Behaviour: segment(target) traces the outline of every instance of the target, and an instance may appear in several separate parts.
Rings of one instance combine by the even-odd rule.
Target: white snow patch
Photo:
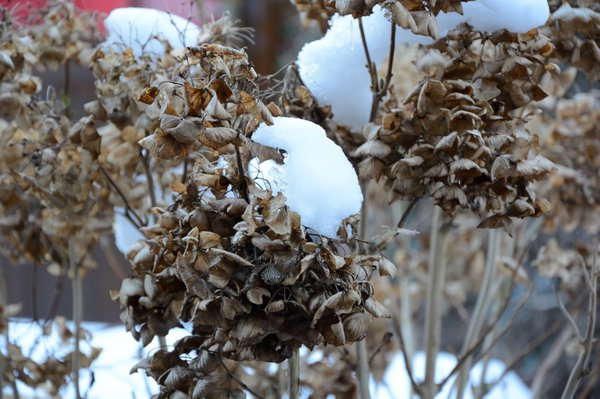
[[[285,195],[287,205],[301,216],[302,224],[315,230],[323,236],[335,237],[343,219],[359,212],[363,198],[359,182],[355,171],[340,147],[327,137],[325,131],[318,125],[312,122],[300,119],[284,117],[276,117],[272,126],[261,124],[252,137],[253,140],[263,145],[285,150],[287,154],[282,165],[278,165],[273,161],[266,161],[257,165],[258,161],[254,160],[249,167],[250,173],[261,187],[270,188],[274,194],[281,192]]]
[[[132,247],[137,242],[146,238],[124,215],[125,209],[117,207],[115,210],[115,218],[113,224],[113,231],[115,238],[115,243],[120,252],[125,255]]]
[[[372,100],[371,83],[357,20],[350,15],[342,17],[336,14],[331,21],[331,26],[323,38],[306,44],[298,54],[298,65],[301,78],[321,105],[331,105],[334,119],[356,131],[360,131],[363,125],[368,122]],[[550,15],[547,0],[476,0],[471,2],[463,3],[464,16],[456,13],[441,13],[437,16],[440,38],[462,23],[467,22],[477,30],[491,32],[503,29],[516,32],[524,32],[544,24]],[[386,12],[377,5],[370,16],[363,18],[365,34],[371,58],[377,65],[382,65],[388,56],[391,24],[390,20],[385,16]],[[397,29],[396,43],[432,44],[434,40],[428,37],[414,34],[408,30]]]
[[[89,343],[81,342],[83,353],[89,353],[90,346],[102,348],[101,354],[92,364],[91,370],[94,374],[94,381],[91,386],[91,373],[87,370],[82,371],[80,375],[80,386],[83,393],[87,393],[86,398],[91,399],[149,397],[159,392],[158,385],[142,371],[133,374],[129,373],[130,369],[143,358],[156,351],[159,347],[157,338],[144,349],[122,326],[114,326],[106,323],[90,322],[83,322],[82,327],[91,333],[92,338]],[[30,320],[20,319],[16,321],[9,322],[9,335],[12,343],[18,344],[27,355],[32,348],[36,340],[42,333],[41,327]],[[37,361],[41,361],[54,354],[63,356],[74,348],[63,345],[54,329],[51,335],[43,338],[32,353],[32,358]],[[51,397],[43,387],[32,389],[20,383],[18,387],[21,398],[29,398],[50,399]],[[167,345],[171,346],[178,340],[190,334],[183,329],[177,328],[172,330],[166,338]],[[71,384],[60,392],[60,397],[69,398],[75,397],[74,386]],[[12,389],[8,387],[4,389],[4,394],[12,394]],[[4,339],[0,344],[0,350],[5,351]],[[68,322],[69,329],[73,330],[73,322]]]
[[[515,372],[510,371],[498,382],[506,367],[502,361],[492,358],[487,364],[485,383],[489,384],[499,382],[483,397],[487,399],[529,399],[532,395],[530,390],[518,376]],[[409,399],[410,381],[407,374],[402,354],[398,352],[386,370],[381,384],[371,383],[372,396],[378,399]],[[456,364],[456,355],[440,351],[436,360],[435,379],[438,383],[449,374]],[[424,352],[419,352],[414,355],[412,368],[416,382],[424,381],[425,376],[425,368],[426,356]],[[470,371],[469,382],[473,387],[479,387],[484,366],[483,362],[477,362]],[[452,388],[456,378],[454,375],[434,398],[444,399],[456,396],[456,387]],[[472,390],[467,388],[464,395],[464,399],[475,399]]]
[[[370,86],[370,77],[366,67],[366,59],[362,44],[358,22],[350,16],[341,17],[337,15],[332,18],[330,28],[323,38],[306,44],[298,55],[298,63],[300,76],[320,105],[331,105],[335,120],[359,131],[368,120],[371,106],[372,96]],[[383,10],[377,5],[373,14],[363,18],[363,23],[365,34],[371,56],[376,64],[385,58],[388,51],[391,25],[384,15]]]
[[[149,8],[137,7],[115,8],[103,22],[109,35],[103,45],[121,50],[130,46],[137,57],[144,52],[159,54],[164,54],[165,46],[153,36],[159,36],[167,41],[173,48],[178,49],[197,44],[200,33],[200,28],[189,20],[173,14]]]

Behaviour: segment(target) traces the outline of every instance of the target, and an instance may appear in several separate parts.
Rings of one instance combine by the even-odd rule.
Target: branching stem
[[[110,186],[114,189],[124,202],[126,213],[125,211],[125,215],[138,229],[146,224],[144,222],[130,205],[127,198],[114,181],[102,166],[99,167],[101,171],[107,180]],[[135,216],[135,220],[133,219],[131,215]]]
[[[561,399],[572,399],[575,395],[578,386],[580,381],[588,372],[589,363],[593,347],[597,313],[597,288],[598,274],[597,251],[595,251],[592,265],[588,271],[583,258],[581,262],[588,289],[588,299],[587,324],[585,334],[582,336],[578,329],[574,326],[575,331],[580,338],[580,343],[582,350],[571,372],[566,386],[562,394]],[[568,313],[563,306],[564,312]]]
[[[493,291],[492,287],[493,285],[496,267],[496,255],[499,235],[497,229],[490,229],[488,233],[488,246],[482,286],[478,296],[474,311],[470,321],[462,348],[461,355],[465,356],[466,351],[470,348],[479,335],[487,313],[492,296]],[[472,364],[472,359],[469,355],[465,360],[459,371],[457,386],[457,399],[462,399]]]

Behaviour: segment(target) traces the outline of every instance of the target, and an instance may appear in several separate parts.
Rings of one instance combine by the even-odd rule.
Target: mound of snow
[[[104,21],[108,34],[104,46],[120,49],[131,47],[136,56],[141,55],[143,51],[148,53],[163,54],[165,50],[164,45],[154,37],[158,36],[167,41],[175,49],[196,45],[200,34],[200,28],[188,20],[176,15],[149,8],[135,7],[115,8]]]
[[[300,76],[320,105],[331,105],[334,119],[356,131],[360,131],[363,125],[368,122],[372,100],[371,81],[366,65],[366,59],[360,35],[358,21],[350,15],[342,17],[336,14],[331,21],[331,26],[323,38],[306,44],[297,56]],[[440,38],[462,23],[470,23],[477,31],[492,32],[503,29],[515,32],[524,32],[544,24],[550,15],[547,0],[476,0],[462,4],[464,15],[453,13],[441,13],[437,16]],[[372,60],[379,66],[386,62],[389,50],[391,21],[385,16],[386,12],[377,5],[370,16],[363,18],[363,22],[367,43]],[[435,41],[431,38],[414,34],[408,30],[397,29],[396,43],[431,44]]]
[[[361,39],[357,20],[348,15],[343,17],[335,15],[332,19],[330,28],[323,38],[306,44],[298,55],[298,62],[300,77],[316,99],[322,105],[331,105],[334,119],[358,131],[368,120],[371,106],[372,96],[370,86],[370,77],[366,67],[366,59]],[[377,64],[385,58],[388,50],[391,26],[380,7],[376,7],[375,13],[363,19],[365,34],[371,57]]]
[[[259,164],[255,160],[250,166],[250,173],[258,185],[264,188],[270,188],[274,194],[281,192],[285,195],[287,205],[301,216],[302,224],[315,230],[323,236],[335,237],[342,220],[360,211],[363,197],[356,173],[340,147],[328,138],[324,130],[318,125],[312,122],[300,119],[284,117],[276,117],[272,126],[261,124],[252,137],[253,140],[263,145],[285,150],[286,154],[283,166],[269,160]]]
[[[532,29],[545,24],[549,16],[549,8],[547,0],[478,0],[471,2],[463,3],[463,11],[467,22],[477,30],[485,32],[493,32],[504,29],[513,32],[526,32]]]

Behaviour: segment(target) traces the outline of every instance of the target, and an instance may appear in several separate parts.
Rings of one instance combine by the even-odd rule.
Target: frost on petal
[[[167,41],[175,49],[196,45],[200,34],[200,28],[189,20],[176,15],[149,8],[135,7],[115,8],[104,21],[108,34],[105,46],[121,49],[131,47],[135,55],[139,56],[143,51],[158,54],[164,53],[165,49],[162,43],[153,36],[158,36]]]
[[[252,161],[249,170],[257,185],[264,187],[269,186],[272,190],[283,193],[286,198],[286,204],[301,216],[302,224],[325,236],[334,237],[343,219],[359,212],[362,202],[362,195],[359,183],[354,169],[339,146],[329,139],[321,127],[309,121],[294,118],[276,117],[272,126],[261,124],[252,137],[254,141],[267,146],[285,150],[287,155],[282,166],[270,161],[266,161],[259,164],[257,160]]]

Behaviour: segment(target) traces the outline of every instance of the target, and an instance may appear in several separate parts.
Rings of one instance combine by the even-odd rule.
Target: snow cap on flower
[[[321,106],[331,105],[333,117],[336,121],[349,127],[355,131],[361,131],[364,124],[368,122],[372,100],[371,79],[366,66],[366,59],[357,19],[350,15],[343,16],[335,15],[331,20],[331,26],[323,38],[306,44],[298,55],[299,72],[303,81]],[[438,26],[439,38],[443,38],[452,30],[462,23],[468,23],[476,30],[490,33],[503,29],[515,32],[525,32],[544,24],[550,15],[547,0],[477,0],[463,3],[463,15],[452,12],[447,13],[441,12],[436,17]],[[372,61],[379,66],[385,64],[389,49],[391,22],[384,9],[379,6],[375,6],[371,15],[362,18],[367,44]],[[405,29],[396,29],[396,43],[421,44],[425,45],[435,43],[431,37],[415,34]]]
[[[269,185],[275,194],[280,191],[286,196],[286,203],[290,209],[300,214],[303,225],[313,229],[324,236],[335,237],[342,220],[359,212],[363,198],[359,182],[355,171],[340,147],[327,137],[325,131],[318,125],[307,120],[285,117],[276,117],[272,126],[261,124],[251,138],[260,144],[284,150],[287,154],[281,167],[275,168],[269,163],[259,165],[261,177],[269,181]],[[269,166],[268,170],[262,166]]]
[[[164,46],[155,36],[165,39],[174,49],[197,45],[200,32],[200,28],[189,20],[173,14],[149,8],[135,7],[115,8],[104,21],[108,34],[105,46],[121,49],[131,47],[136,56],[141,55],[143,51],[158,54],[163,54],[165,50]]]

